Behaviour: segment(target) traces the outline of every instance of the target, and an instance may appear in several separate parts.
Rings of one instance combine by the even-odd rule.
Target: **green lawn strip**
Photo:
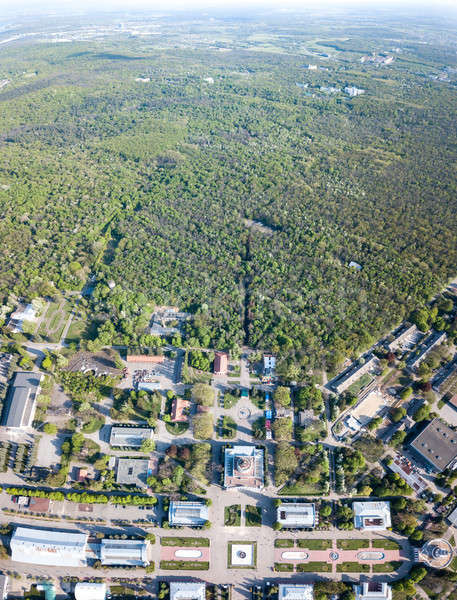
[[[247,505],[245,508],[245,522],[246,526],[260,527],[262,520],[261,512],[261,508],[251,505]]]
[[[81,339],[85,330],[85,321],[79,320],[75,317],[71,323],[65,339],[66,344],[74,343],[78,343]]]
[[[373,539],[372,542],[372,548],[379,548],[387,550],[396,550],[401,548],[401,545],[397,542],[393,540],[387,539]]]
[[[454,571],[457,571],[457,557],[455,557],[451,562],[449,566],[449,570],[450,569]]]
[[[369,539],[337,539],[337,548],[341,550],[356,550],[369,547]]]
[[[294,484],[288,486],[286,485],[279,490],[278,495],[283,496],[322,496],[323,493],[318,485],[314,486],[309,484],[305,485]]]
[[[305,548],[311,550],[324,550],[332,548],[332,540],[328,539],[298,539],[297,544],[299,548]]]
[[[332,572],[332,565],[328,563],[324,562],[309,562],[307,563],[301,563],[296,565],[296,572]]]
[[[160,538],[160,542],[162,546],[172,546],[195,547],[210,547],[210,541],[208,538],[192,537],[176,537],[166,536]]]
[[[274,547],[279,548],[290,548],[294,547],[295,544],[293,539],[289,539],[285,538],[287,539],[275,539],[274,543]]]
[[[367,386],[375,378],[369,373],[367,373],[363,375],[348,388],[348,391],[355,395],[359,393],[361,389]]]
[[[231,505],[225,507],[224,512],[224,526],[241,526],[241,505]]]
[[[165,426],[168,433],[175,436],[181,435],[187,431],[189,427],[189,423],[187,422],[179,422],[175,423],[165,423]]]
[[[160,569],[167,570],[209,570],[209,562],[205,561],[200,562],[196,561],[187,561],[165,560],[161,560],[160,563]]]
[[[357,562],[352,562],[344,562],[336,565],[337,571],[341,573],[348,572],[360,573],[361,572],[366,573],[370,572],[370,565],[366,564],[361,564]]]
[[[274,563],[274,571],[279,572],[293,572],[294,570],[294,564],[290,563]]]
[[[403,563],[403,561],[391,561],[385,563],[373,564],[372,567],[373,573],[390,573],[396,571],[400,568]]]

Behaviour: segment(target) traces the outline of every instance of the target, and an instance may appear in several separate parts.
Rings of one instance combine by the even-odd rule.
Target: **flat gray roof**
[[[443,471],[457,456],[457,433],[436,417],[431,421],[419,435],[411,442],[410,446],[438,471]]]
[[[121,484],[132,485],[139,487],[147,487],[147,479],[149,475],[150,465],[150,461],[147,459],[140,459],[130,458],[126,459],[120,458],[118,461],[116,478],[116,482]]]
[[[36,399],[41,380],[41,373],[27,372],[16,372],[13,380],[8,391],[2,418],[2,425],[7,427],[18,428],[30,426],[34,412]]]
[[[103,539],[101,543],[100,554],[102,564],[107,565],[143,565],[148,563],[147,553],[148,545],[146,541],[140,540],[125,540]]]
[[[170,525],[183,525],[198,526],[203,524],[209,519],[208,508],[204,502],[180,501],[171,501],[169,508],[169,521]]]
[[[151,439],[153,432],[152,428],[112,426],[110,434],[110,446],[121,446],[140,447],[142,443],[145,439]]]

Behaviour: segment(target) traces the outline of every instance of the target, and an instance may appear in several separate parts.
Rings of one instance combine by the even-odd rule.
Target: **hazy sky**
[[[377,7],[385,9],[406,8],[414,14],[428,13],[430,12],[457,15],[457,0],[0,0],[0,15],[12,20],[16,16],[37,15],[54,11],[58,13],[83,13],[94,11],[100,12],[110,11],[144,9],[163,11],[169,11],[174,9],[211,8],[221,9],[228,8],[232,14],[238,9],[254,8],[275,9],[320,8],[335,7],[339,9],[355,7],[366,9]]]
[[[330,5],[341,7],[358,5],[363,7],[378,6],[409,6],[418,12],[422,7],[437,8],[441,6],[449,8],[455,7],[457,10],[457,0],[0,0],[0,8],[11,12],[30,9],[35,13],[52,9],[72,9],[76,10],[94,9],[98,10],[147,8],[152,9],[191,8],[195,7],[202,8],[206,7],[229,8],[253,6],[254,7],[273,7],[277,8],[296,7],[320,7]]]

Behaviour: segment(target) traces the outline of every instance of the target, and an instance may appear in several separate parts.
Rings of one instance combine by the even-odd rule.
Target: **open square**
[[[228,547],[228,568],[255,568],[257,557],[257,542],[229,542]]]

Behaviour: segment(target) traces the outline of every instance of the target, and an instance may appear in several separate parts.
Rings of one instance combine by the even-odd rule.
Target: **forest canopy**
[[[92,309],[106,324],[101,333],[120,326],[129,329],[125,314],[135,317],[146,304],[174,304],[197,315],[191,335],[202,345],[229,350],[244,343],[280,354],[283,373],[296,374],[324,364],[331,371],[348,355],[356,355],[412,311],[424,305],[455,272],[457,253],[457,187],[455,178],[457,113],[456,81],[438,82],[431,76],[456,67],[456,56],[447,47],[457,42],[427,33],[429,46],[405,40],[390,67],[377,68],[360,62],[360,57],[379,48],[389,51],[397,30],[388,24],[380,31],[352,28],[349,22],[331,22],[329,41],[349,32],[348,41],[319,46],[329,55],[324,60],[314,47],[317,70],[309,70],[303,49],[320,30],[319,22],[285,20],[278,26],[251,18],[233,35],[227,52],[205,45],[206,33],[196,34],[194,46],[175,48],[176,39],[187,25],[180,22],[157,42],[153,36],[139,40],[120,36],[116,41],[12,44],[3,48],[0,78],[10,81],[0,92],[0,241],[3,251],[0,269],[0,293],[33,297],[81,287],[91,273],[97,277]],[[359,97],[324,91],[330,85],[340,90],[352,84],[366,91]],[[268,48],[250,38],[263,27],[274,41]],[[217,20],[201,29],[219,39],[222,24]],[[348,267],[353,260],[362,268]]]

